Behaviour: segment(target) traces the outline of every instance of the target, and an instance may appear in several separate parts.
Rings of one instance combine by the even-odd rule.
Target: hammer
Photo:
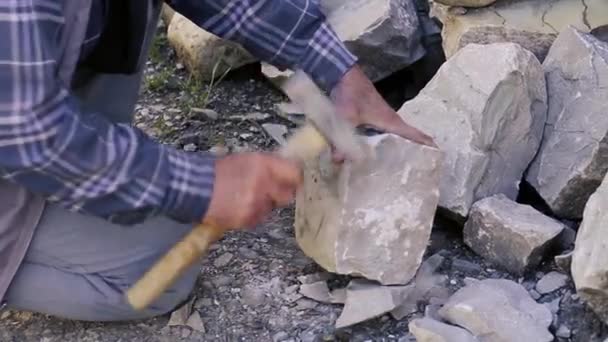
[[[327,148],[329,141],[351,161],[356,163],[362,161],[369,151],[363,141],[357,138],[354,128],[345,120],[337,116],[331,102],[303,72],[298,70],[285,84],[283,89],[290,99],[306,113],[308,123],[296,131],[278,151],[282,157],[293,160],[301,164],[317,156]],[[152,303],[167,289],[195,262],[206,253],[211,244],[222,238],[223,234],[229,229],[235,227],[221,227],[211,222],[204,222],[198,225],[150,268],[127,292],[126,297],[131,306],[137,310],[145,309]]]

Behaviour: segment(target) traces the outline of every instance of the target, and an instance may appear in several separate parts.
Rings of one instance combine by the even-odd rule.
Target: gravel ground
[[[215,246],[201,265],[201,275],[195,290],[194,310],[200,314],[203,327],[168,326],[169,315],[143,321],[105,324],[68,321],[31,313],[6,311],[0,316],[0,341],[103,341],[400,341],[414,341],[408,333],[408,320],[423,315],[425,303],[420,303],[418,312],[398,321],[386,315],[349,328],[335,330],[334,324],[342,309],[342,305],[322,304],[302,297],[298,292],[299,276],[323,272],[297,248],[293,230],[293,207],[276,211],[267,222],[254,231],[229,233]],[[265,81],[254,67],[239,71],[211,88],[189,80],[186,72],[176,61],[161,36],[150,58],[148,74],[137,111],[136,124],[158,140],[190,150],[223,150],[272,149],[277,145],[263,129],[264,122],[295,126],[276,114],[275,104],[285,99]],[[449,223],[436,225],[427,254],[441,253],[446,259],[439,272],[448,275],[451,293],[463,286],[466,276],[481,279],[502,277],[516,280],[531,290],[542,275],[558,267],[550,260],[546,261],[538,270],[518,279],[484,262],[464,245],[457,227]],[[551,329],[553,333],[562,325],[572,330],[572,338],[557,341],[601,341],[608,337],[608,330],[579,300],[570,281],[566,287],[537,299],[542,303],[552,303],[558,311]],[[332,276],[332,286],[344,286],[348,281],[347,277]],[[206,114],[195,108],[210,108],[218,114]],[[245,116],[255,112],[269,115]]]

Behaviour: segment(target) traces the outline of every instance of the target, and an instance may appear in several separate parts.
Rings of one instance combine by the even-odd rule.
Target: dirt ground
[[[293,230],[293,207],[277,211],[267,222],[254,231],[230,233],[216,245],[201,265],[201,275],[195,290],[195,309],[201,316],[204,328],[196,330],[186,326],[168,326],[168,315],[144,321],[102,324],[69,321],[32,313],[5,311],[0,315],[0,341],[48,342],[71,341],[98,341],[107,342],[130,341],[340,341],[414,341],[407,329],[408,320],[423,315],[425,303],[420,303],[418,312],[398,321],[386,315],[353,327],[336,330],[334,324],[342,309],[342,305],[322,304],[303,297],[298,293],[298,277],[323,271],[297,248]],[[138,107],[136,125],[163,142],[187,149],[202,151],[227,147],[233,151],[252,149],[272,149],[277,145],[261,126],[265,123],[274,123],[294,127],[292,123],[276,114],[275,104],[285,99],[263,79],[254,66],[231,75],[212,87],[189,80],[187,73],[175,60],[161,35],[148,63],[148,72]],[[446,261],[439,272],[448,275],[451,292],[463,286],[466,276],[480,279],[501,277],[513,279],[531,290],[542,275],[558,267],[550,260],[546,260],[540,269],[518,279],[482,261],[463,244],[458,227],[452,224],[437,224],[427,254],[441,253]],[[558,341],[601,341],[608,337],[608,330],[578,298],[570,281],[568,286],[538,299],[542,303],[552,303],[557,312],[551,332],[564,325],[573,331],[571,338]],[[333,276],[332,286],[345,285],[349,278]],[[218,115],[204,113],[195,108],[212,108]],[[242,118],[252,112],[268,114]]]

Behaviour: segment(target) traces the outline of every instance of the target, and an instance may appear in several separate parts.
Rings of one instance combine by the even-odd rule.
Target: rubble
[[[533,52],[539,60],[543,61],[552,43],[558,34],[570,25],[587,32],[600,26],[608,24],[608,2],[601,0],[589,0],[583,1],[561,0],[546,1],[530,0],[521,0],[517,1],[497,1],[494,5],[477,9],[469,9],[464,15],[450,10],[445,6],[436,3],[434,11],[444,25],[442,32],[443,41],[446,57],[450,58],[468,44],[490,44],[500,42],[511,42],[516,43]]]
[[[416,144],[392,134],[382,134],[364,138],[374,150],[372,159],[360,164],[345,163],[339,166],[332,163],[329,150],[313,161],[306,163],[304,170],[304,184],[296,199],[295,231],[298,244],[305,254],[313,259],[327,271],[364,277],[388,285],[405,284],[413,278],[421,262],[430,234],[439,196],[438,186],[442,153],[433,148]]]
[[[606,222],[608,222],[608,177],[605,177],[602,183],[588,201],[583,214],[583,219],[578,232],[572,257],[571,272],[577,292],[580,296],[598,315],[604,322],[608,323],[608,282],[606,278],[608,271],[608,248],[606,248],[606,238],[608,234]]]
[[[167,30],[167,38],[169,43],[175,50],[177,57],[192,75],[202,80],[212,80],[220,77],[229,70],[235,69],[251,63],[256,62],[255,58],[239,45],[231,41],[225,40],[219,37],[202,29],[191,21],[179,13],[174,13]]]
[[[287,133],[288,135],[288,130],[286,126],[279,124],[265,123],[267,124],[262,124],[262,126],[265,132],[272,137],[272,139],[280,145],[284,145],[286,143],[286,139],[285,137]]]
[[[543,65],[546,74],[548,94],[548,115],[543,141],[538,155],[533,162],[528,173],[527,180],[539,193],[558,217],[576,219],[581,217],[587,200],[601,182],[608,169],[608,148],[605,142],[608,137],[608,116],[606,116],[606,99],[608,95],[608,44],[573,28],[569,28],[560,34],[553,45]]]
[[[512,200],[517,197],[520,179],[533,158],[540,144],[546,112],[546,93],[544,76],[540,63],[530,52],[515,44],[509,43],[499,43],[489,45],[472,44],[462,49],[442,66],[435,76],[416,98],[405,103],[398,112],[405,121],[433,137],[436,143],[445,154],[441,183],[441,193],[439,205],[457,219],[464,220],[474,202],[500,192]]]
[[[425,52],[420,42],[420,31],[419,22],[414,2],[409,0],[320,0],[320,6],[330,24],[338,36],[352,53],[358,57],[358,63],[372,81],[378,81],[407,66],[411,65],[422,57]],[[262,63],[262,72],[270,81],[279,86],[291,75],[292,71],[281,71],[266,63]]]
[[[409,330],[416,338],[416,342],[477,342],[478,340],[468,331],[462,328],[454,326],[426,317],[425,318],[413,319],[408,325]]]
[[[565,226],[558,221],[544,215],[530,206],[517,203],[500,194],[476,202],[472,207],[469,218],[465,224],[463,233],[464,241],[471,249],[481,256],[515,274],[522,274],[527,270],[537,266]]]
[[[545,306],[537,303],[531,298],[524,287],[512,281],[503,279],[487,279],[480,281],[471,281],[464,287],[457,291],[439,311],[440,316],[449,322],[464,328],[471,332],[475,337],[483,337],[483,341],[533,341],[538,342],[553,341],[553,337],[548,329],[552,321],[552,314]]]
[[[541,294],[547,294],[557,290],[565,286],[568,280],[568,276],[562,273],[557,272],[553,271],[554,272],[550,272],[541,278],[536,285],[536,290]]]
[[[391,311],[399,306],[402,302],[404,297],[413,289],[413,285],[401,286],[380,286],[376,283],[361,279],[355,279],[350,282],[346,290],[346,299],[344,308],[340,316],[336,322],[336,328],[340,329],[349,326],[374,318]]]

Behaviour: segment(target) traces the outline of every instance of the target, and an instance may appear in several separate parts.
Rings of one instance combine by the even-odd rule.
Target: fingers
[[[297,163],[289,161],[288,160],[273,156],[268,156],[269,160],[268,161],[270,177],[272,177],[272,181],[287,187],[296,188],[302,183],[302,175],[301,170]]]

